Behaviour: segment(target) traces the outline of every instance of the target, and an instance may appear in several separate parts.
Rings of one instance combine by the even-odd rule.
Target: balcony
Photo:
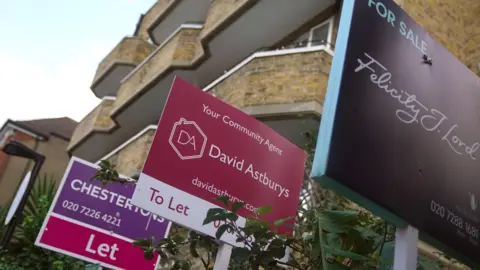
[[[138,175],[141,171],[149,150],[154,137],[155,132],[157,127],[154,125],[150,125],[124,143],[104,157],[97,161],[97,165],[102,160],[107,160],[116,166],[119,173],[128,177],[134,177]]]
[[[130,103],[133,103],[137,97],[147,90],[155,81],[163,77],[166,72],[175,68],[179,69],[191,66],[196,59],[203,55],[203,48],[197,39],[202,27],[201,25],[183,25],[177,29],[165,43],[160,46],[140,65],[125,78],[118,92],[116,100],[112,112],[112,116],[114,116]],[[162,96],[155,99],[161,101],[166,99],[167,91],[157,90],[156,92]]]
[[[154,49],[153,45],[139,38],[131,37],[126,37],[102,60],[97,69],[91,88],[97,97],[102,98],[106,96],[116,96],[121,80],[134,69],[136,65],[146,58]]]
[[[307,0],[297,1],[285,0],[265,1],[243,0],[226,0],[224,1],[213,1],[204,24],[183,24],[159,46],[122,81],[111,114],[116,126],[107,133],[97,132],[87,141],[79,147],[70,151],[72,154],[88,160],[97,160],[137,133],[147,125],[157,124],[169,91],[173,79],[178,76],[202,88],[208,85],[234,66],[256,53],[259,48],[271,47],[316,16],[331,11],[334,0]],[[295,104],[297,112],[308,105],[318,107],[312,98],[310,103],[306,102]],[[269,110],[277,110],[281,104],[265,103]],[[264,115],[263,119],[267,118],[265,111],[251,113],[255,115]],[[270,123],[273,127],[278,122],[272,118]],[[318,121],[318,115],[306,122]]]
[[[198,23],[204,21],[206,17],[210,4],[211,0],[158,0],[154,5],[143,17],[138,30],[138,36],[146,40],[151,39],[155,44],[160,45],[181,25],[185,23],[192,22]]]
[[[115,125],[109,116],[114,102],[114,98],[109,97],[105,97],[98,106],[94,108],[91,112],[80,121],[75,130],[73,134],[67,149],[69,152],[73,149],[82,144],[86,139],[92,135],[97,132],[106,132],[112,129]]]
[[[260,52],[254,54],[203,89],[219,98],[253,116],[261,120],[294,143],[302,143],[304,138],[300,131],[317,130],[324,103],[329,73],[334,53],[328,48],[322,45],[312,47]]]

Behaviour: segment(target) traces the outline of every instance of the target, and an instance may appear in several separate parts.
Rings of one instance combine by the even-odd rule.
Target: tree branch
[[[202,260],[201,261],[205,268],[206,270],[210,269],[208,268],[209,262],[207,265],[207,261],[206,263],[202,256],[198,257]]]
[[[292,264],[286,263],[276,260],[275,260],[277,264],[283,265],[295,268],[295,269],[304,270],[306,269],[301,268],[298,266]]]
[[[238,227],[236,223],[229,220],[228,221],[235,231],[238,237],[240,237],[245,244],[247,246],[251,248],[249,249],[253,248],[252,246],[245,237],[242,233]]]

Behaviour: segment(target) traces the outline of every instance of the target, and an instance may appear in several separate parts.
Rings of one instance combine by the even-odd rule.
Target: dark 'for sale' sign
[[[344,1],[340,27],[315,159],[314,177],[349,189],[406,221],[424,233],[438,240],[451,249],[458,251],[472,260],[478,262],[480,249],[479,244],[480,212],[478,200],[480,194],[480,79],[431,37],[417,23],[392,1],[365,0],[361,1]]]

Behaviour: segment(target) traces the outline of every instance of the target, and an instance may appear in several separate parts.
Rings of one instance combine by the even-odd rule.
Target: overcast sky
[[[156,0],[0,0],[0,30],[1,35],[0,50],[0,126],[8,119],[21,120],[67,116],[79,121],[100,102],[89,89],[98,64],[124,36],[133,34],[140,15],[148,10]]]

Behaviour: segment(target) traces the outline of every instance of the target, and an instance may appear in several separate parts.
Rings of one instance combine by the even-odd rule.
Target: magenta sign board
[[[243,201],[246,205],[237,212],[240,216],[237,222],[242,227],[247,217],[257,208],[263,206],[273,206],[272,211],[262,217],[271,222],[284,218],[296,216],[304,172],[306,153],[263,123],[177,77],[174,81],[147,158],[132,199],[133,204],[182,225],[205,234],[215,236],[219,223],[203,225],[203,221],[209,209],[222,206],[215,198],[221,195],[229,196],[231,201]],[[220,240],[233,245],[238,245],[235,234],[225,233]],[[291,227],[283,226],[278,229],[280,233],[291,233]],[[293,224],[293,219],[286,223]]]
[[[42,229],[37,239],[37,245],[65,253],[65,254],[78,257],[84,260],[103,263],[104,266],[110,267],[114,266],[118,269],[129,269],[127,265],[122,265],[115,256],[109,257],[111,261],[100,260],[91,253],[80,254],[74,250],[88,251],[90,237],[87,237],[88,241],[74,241],[68,245],[69,249],[65,251],[61,246],[57,246],[58,241],[51,241],[56,237],[61,238],[62,232],[52,234],[51,228],[58,228],[57,223],[68,224],[75,224],[76,228],[80,226],[85,231],[92,231],[91,235],[98,238],[108,234],[109,242],[118,239],[117,245],[127,247],[129,252],[142,253],[139,249],[124,244],[124,242],[131,243],[134,239],[154,237],[158,239],[166,237],[170,222],[164,219],[132,205],[130,201],[136,186],[132,184],[115,184],[103,185],[98,181],[90,181],[91,177],[97,172],[98,166],[74,157],[71,160]],[[58,218],[63,222],[57,222]]]

